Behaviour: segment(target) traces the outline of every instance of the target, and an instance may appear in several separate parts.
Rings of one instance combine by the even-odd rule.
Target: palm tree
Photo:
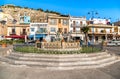
[[[88,40],[87,38],[88,36],[89,27],[88,26],[85,26],[81,28],[81,30],[85,35],[86,45],[89,45],[87,44]]]

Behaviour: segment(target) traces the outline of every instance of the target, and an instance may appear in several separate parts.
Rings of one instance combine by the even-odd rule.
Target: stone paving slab
[[[2,56],[6,55],[8,50],[14,48],[12,47],[14,46],[10,45],[4,48],[0,47],[0,56]]]
[[[11,66],[7,64],[0,64],[0,79],[120,79],[120,62],[118,62],[113,65],[102,68],[90,69],[82,69],[66,70],[48,70],[36,68],[30,68],[23,66]]]

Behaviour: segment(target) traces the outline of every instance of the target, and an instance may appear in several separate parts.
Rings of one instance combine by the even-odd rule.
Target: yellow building
[[[55,16],[48,16],[48,24],[49,30],[49,34],[51,38],[51,40],[54,40],[56,37],[57,32],[61,33],[60,34],[61,39],[62,37],[66,39],[67,39],[67,34],[69,31],[69,17],[67,16],[61,16],[57,15]]]
[[[25,38],[25,35],[27,35],[28,37],[29,33],[29,24],[8,24],[6,25],[7,27],[7,33],[6,37],[11,38]]]
[[[0,10],[0,40],[4,39],[4,36],[8,35],[7,34],[7,24],[13,20],[12,16],[3,12],[4,11]]]
[[[89,36],[89,40],[92,41],[93,41],[93,38],[95,43],[102,42],[102,40],[109,40],[113,39],[113,34],[115,33],[114,30],[114,26],[102,24],[90,24],[88,25],[89,29],[88,36]]]

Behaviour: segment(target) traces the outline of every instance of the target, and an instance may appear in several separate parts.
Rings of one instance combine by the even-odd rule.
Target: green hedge
[[[102,50],[100,48],[92,47],[82,47],[81,51],[80,49],[81,53],[89,53],[100,52]]]
[[[0,40],[0,44],[6,43],[7,44],[11,44],[9,45],[16,43],[24,43],[24,39],[11,40],[3,39],[5,40]]]
[[[80,50],[68,51],[64,51],[50,50],[45,50],[38,48],[36,48],[32,46],[26,46],[22,47],[16,47],[15,46],[14,51],[18,52],[27,53],[33,53],[46,54],[73,54],[86,53],[94,53],[102,51],[101,50],[97,48],[88,47],[84,47]]]

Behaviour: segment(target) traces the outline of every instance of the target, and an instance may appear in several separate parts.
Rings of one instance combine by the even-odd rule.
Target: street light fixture
[[[94,11],[90,11],[89,13],[88,11],[88,15],[91,15],[91,21],[93,21],[94,15],[98,15],[98,12]],[[94,26],[92,26],[92,42],[94,45]]]

